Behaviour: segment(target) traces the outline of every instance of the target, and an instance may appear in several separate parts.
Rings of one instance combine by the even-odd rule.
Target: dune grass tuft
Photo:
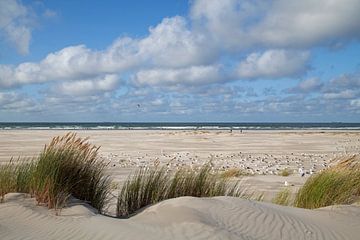
[[[0,196],[2,200],[5,194],[11,192],[20,192],[29,193],[34,196],[39,204],[44,204],[50,208],[61,209],[71,195],[79,199],[87,202],[101,212],[106,202],[107,196],[110,190],[111,183],[109,177],[105,173],[106,164],[98,159],[98,150],[99,148],[87,142],[87,139],[77,138],[75,133],[69,133],[62,137],[55,137],[44,149],[36,160],[28,161],[18,161],[17,163],[11,162],[0,166]]]
[[[169,178],[164,168],[159,169],[153,169],[153,170],[141,168],[125,182],[120,191],[117,201],[117,216],[120,217],[127,216],[148,205],[156,203],[164,199],[163,195],[165,194]]]
[[[285,206],[289,206],[290,205],[291,193],[290,189],[286,188],[285,187],[282,191],[278,192],[276,196],[272,199],[272,203]]]
[[[136,172],[134,175],[130,176],[123,186],[119,194],[117,204],[117,217],[127,217],[133,214],[140,209],[151,204],[154,204],[160,201],[183,196],[205,197],[220,196],[238,196],[239,194],[237,183],[230,185],[228,180],[220,177],[216,174],[212,174],[210,165],[207,164],[197,170],[192,170],[183,168],[178,170],[174,173],[166,172],[164,168],[158,169],[142,169]]]
[[[243,176],[248,175],[250,175],[243,170],[236,168],[230,168],[230,169],[223,171],[225,172],[220,173],[220,176],[223,178],[234,178]]]
[[[4,164],[0,165],[0,202],[4,202],[4,195],[10,192],[14,192],[29,193],[31,188],[32,178],[32,174],[34,166],[33,162],[28,160],[29,161],[19,159],[15,162],[12,158],[9,163]]]
[[[295,201],[295,206],[297,207],[313,209],[336,204],[349,204],[354,202],[360,195],[360,166],[359,157],[352,157],[346,159],[335,166],[327,169],[309,178],[297,194]]]
[[[286,177],[287,176],[291,175],[291,171],[288,169],[286,168],[282,170],[279,175],[282,176]]]
[[[49,145],[45,147],[43,151],[40,155],[35,167],[33,175],[33,192],[38,202],[45,204],[50,208],[60,208],[63,206],[70,195],[87,202],[100,211],[102,211],[106,201],[107,195],[110,190],[110,179],[104,172],[106,165],[103,161],[99,161],[97,156],[99,148],[87,142],[87,138],[83,139],[79,138],[73,133],[69,133],[64,136],[54,138]]]
[[[0,202],[3,202],[5,194],[6,194],[15,190],[15,181],[14,177],[15,169],[13,164],[11,163],[6,163],[8,164],[4,164],[0,165]]]

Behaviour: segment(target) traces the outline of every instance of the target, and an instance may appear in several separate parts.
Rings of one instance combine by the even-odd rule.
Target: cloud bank
[[[352,89],[360,86],[358,74],[354,73],[329,79],[322,79],[318,76],[311,76],[313,49],[319,47],[331,49],[334,45],[345,45],[352,41],[358,42],[360,35],[360,2],[356,0],[342,0],[296,1],[280,0],[276,1],[204,0],[191,1],[189,16],[175,16],[165,18],[155,26],[149,26],[147,35],[139,38],[127,37],[119,37],[104,49],[99,50],[91,49],[84,44],[66,47],[47,54],[44,58],[33,62],[24,62],[16,65],[0,64],[0,96],[11,102],[0,101],[3,109],[20,111],[28,108],[27,102],[37,106],[36,111],[47,111],[51,107],[65,108],[70,106],[82,112],[87,108],[93,111],[118,111],[127,114],[131,111],[125,106],[135,106],[139,102],[145,103],[142,111],[157,113],[197,114],[222,111],[225,115],[233,112],[244,113],[281,112],[285,114],[300,111],[316,114],[316,100],[320,107],[330,101],[339,101],[331,107],[327,106],[324,111],[333,112],[335,107],[344,103],[350,112],[358,108],[359,91]],[[0,34],[22,54],[28,53],[31,37],[33,16],[30,8],[18,1],[12,0],[0,1]],[[293,81],[292,87],[277,91],[269,89],[257,89],[249,84],[268,80],[277,81]],[[20,90],[34,85],[42,86],[35,99],[34,94],[21,95]],[[43,14],[48,17],[56,17],[56,12],[47,9]],[[90,100],[94,104],[87,104]]]

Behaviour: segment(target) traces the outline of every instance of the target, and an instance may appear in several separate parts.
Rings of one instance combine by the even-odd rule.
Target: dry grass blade
[[[299,207],[312,209],[337,204],[348,204],[353,202],[360,197],[360,159],[358,155],[356,156],[352,156],[342,161],[337,165],[327,169],[309,178],[297,194],[295,201],[295,206]]]

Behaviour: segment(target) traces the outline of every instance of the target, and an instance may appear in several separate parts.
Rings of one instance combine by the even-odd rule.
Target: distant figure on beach
[[[300,167],[298,171],[301,177],[304,177],[305,175],[305,173],[303,169],[301,168]]]

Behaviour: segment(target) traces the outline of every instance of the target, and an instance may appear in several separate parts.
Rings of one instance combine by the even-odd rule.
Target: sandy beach
[[[150,207],[134,217],[122,220],[95,214],[90,207],[81,203],[75,203],[64,209],[59,216],[48,210],[35,204],[33,199],[26,198],[21,194],[8,194],[5,203],[0,204],[0,239],[52,239],[212,239],[356,239],[360,231],[358,227],[360,223],[360,208],[356,206],[337,206],[314,210],[309,210],[280,206],[268,203],[284,186],[285,182],[294,194],[308,177],[331,165],[343,156],[360,152],[360,133],[355,131],[244,131],[196,131],[108,130],[77,131],[80,137],[90,137],[90,142],[100,146],[101,157],[109,163],[107,171],[112,177],[114,182],[121,185],[128,175],[138,168],[159,165],[174,169],[184,166],[193,167],[199,166],[210,161],[215,170],[224,171],[234,168],[243,170],[246,176],[241,178],[242,184],[248,191],[264,194],[264,202],[226,197],[207,198],[203,199],[186,197],[168,200]],[[15,157],[21,156],[30,158],[37,155],[53,136],[64,135],[65,131],[53,130],[2,130],[0,134],[0,161],[4,163]],[[290,170],[290,175],[285,177],[280,174],[285,169]],[[109,214],[114,210],[114,206],[109,205]]]
[[[284,185],[285,180],[296,186],[301,186],[307,177],[327,167],[333,160],[345,155],[360,152],[360,132],[352,131],[312,131],[308,130],[292,131],[205,131],[137,130],[83,130],[76,133],[82,137],[89,137],[90,142],[100,147],[100,154],[109,164],[108,171],[115,181],[122,182],[133,171],[139,167],[152,166],[159,164],[174,169],[184,166],[198,166],[211,161],[215,168],[223,171],[233,168],[243,169],[245,173],[255,176],[245,178],[247,186],[260,191],[270,192]],[[67,131],[53,130],[2,130],[0,134],[0,162],[6,162],[19,156],[30,158],[37,155],[54,136],[63,135]],[[285,178],[280,176],[282,169],[289,169],[292,174]],[[304,172],[306,177],[301,177],[299,173],[300,167]]]

